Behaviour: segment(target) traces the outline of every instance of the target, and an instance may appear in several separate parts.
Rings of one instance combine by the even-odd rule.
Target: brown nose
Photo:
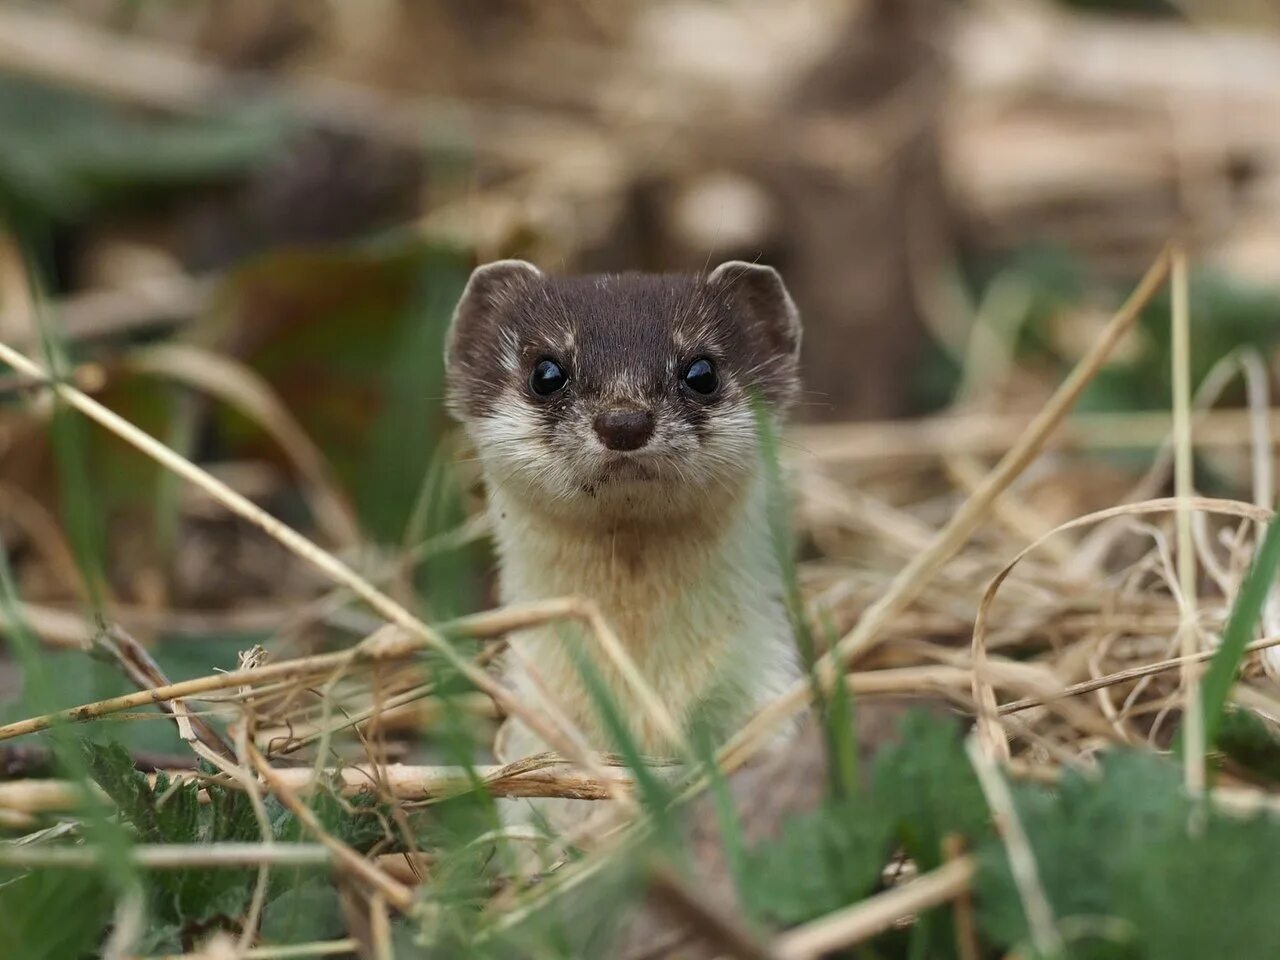
[[[654,433],[654,417],[649,411],[633,409],[611,409],[600,413],[594,418],[593,427],[601,442],[609,449],[620,451],[631,451],[643,447]]]

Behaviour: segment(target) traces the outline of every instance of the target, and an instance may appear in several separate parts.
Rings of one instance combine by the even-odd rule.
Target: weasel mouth
[[[633,459],[620,457],[611,459],[602,466],[599,472],[600,479],[605,481],[622,480],[655,480],[655,474],[652,469]]]

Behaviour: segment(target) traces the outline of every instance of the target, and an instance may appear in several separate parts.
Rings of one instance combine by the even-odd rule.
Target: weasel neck
[[[502,562],[501,583],[504,602],[513,603],[577,594],[594,602],[671,716],[686,727],[697,717],[725,732],[798,676],[785,606],[781,568],[769,527],[765,483],[755,477],[737,498],[725,497],[715,513],[668,523],[651,522],[566,525],[495,491],[489,502]],[[524,630],[513,637],[508,679],[524,697],[548,697],[595,742],[603,740],[597,709],[582,684],[573,644],[590,657],[644,750],[663,753],[670,745],[663,743],[629,686],[579,627]]]

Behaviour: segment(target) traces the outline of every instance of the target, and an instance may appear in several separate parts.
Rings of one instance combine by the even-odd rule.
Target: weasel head
[[[449,406],[465,425],[491,486],[541,512],[584,523],[676,520],[733,502],[759,470],[761,414],[776,423],[798,390],[799,315],[780,277],[772,268],[734,260],[705,275],[637,274],[553,277],[522,261],[506,260],[479,267],[473,273],[456,310],[446,348]]]

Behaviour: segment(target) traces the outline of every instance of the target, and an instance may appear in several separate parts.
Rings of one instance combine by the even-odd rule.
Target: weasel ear
[[[774,352],[787,356],[798,357],[801,339],[801,323],[799,313],[779,273],[773,267],[736,260],[723,263],[708,275],[707,284],[723,293],[739,314],[743,322],[751,325]]]
[[[465,360],[467,343],[475,340],[476,326],[503,313],[520,293],[543,276],[539,269],[526,261],[514,259],[496,261],[476,267],[471,274],[455,309],[445,344],[445,363],[451,367],[456,358]]]

